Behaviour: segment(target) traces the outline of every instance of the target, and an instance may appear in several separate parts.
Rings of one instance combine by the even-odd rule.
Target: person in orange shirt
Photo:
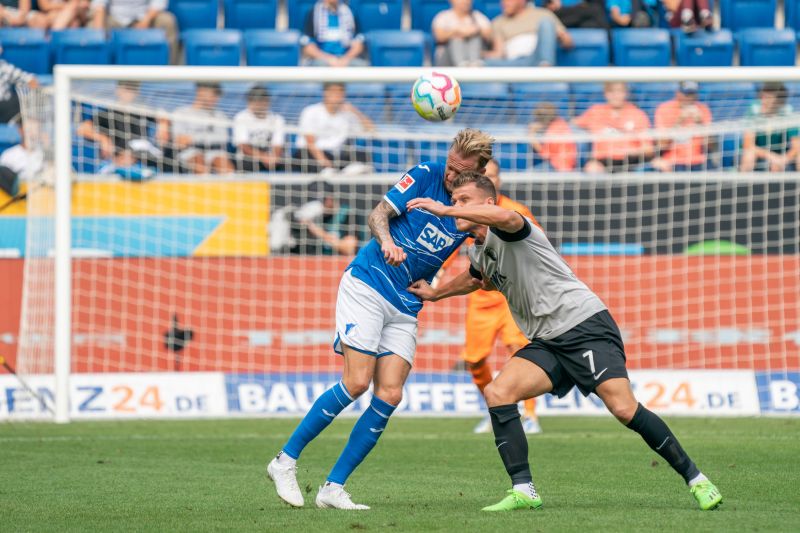
[[[697,82],[691,81],[680,82],[679,88],[674,99],[664,102],[657,107],[655,114],[655,125],[657,129],[674,129],[676,134],[667,139],[659,140],[659,148],[662,155],[652,161],[651,165],[662,172],[691,170],[696,171],[704,169],[706,165],[706,157],[709,139],[706,135],[681,135],[676,132],[682,129],[690,129],[702,125],[711,124],[712,116],[708,106],[697,101],[699,88]]]
[[[531,148],[539,154],[549,167],[556,171],[562,172],[575,170],[577,158],[577,147],[574,141],[566,139],[572,135],[572,131],[567,121],[558,116],[557,110],[554,104],[547,102],[537,105],[533,112],[533,120],[529,125],[529,132],[532,137],[530,141]],[[549,139],[560,139],[554,141]]]
[[[493,380],[493,371],[488,361],[498,335],[509,357],[530,342],[516,325],[504,296],[498,291],[478,290],[469,294],[466,316],[466,339],[462,356],[472,376],[473,381],[483,395],[484,388]],[[540,433],[541,429],[535,410],[535,398],[524,401],[523,427],[527,433]],[[528,208],[504,195],[498,194],[497,205],[518,212],[538,224]],[[500,170],[497,161],[491,160],[487,163],[485,174],[495,185],[496,189],[500,191]],[[474,433],[488,433],[492,431],[491,421],[488,415],[474,429]],[[458,250],[443,264],[442,270],[446,270],[458,255]],[[464,244],[471,245],[471,239]]]
[[[584,165],[584,171],[588,173],[619,172],[635,170],[654,157],[654,145],[653,140],[640,134],[651,129],[651,123],[646,113],[627,100],[628,92],[626,84],[621,82],[609,82],[604,85],[604,94],[607,103],[593,105],[585,112],[573,121],[576,126],[588,131],[594,135],[592,159]]]

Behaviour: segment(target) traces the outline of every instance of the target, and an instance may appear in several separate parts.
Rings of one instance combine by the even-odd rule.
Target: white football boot
[[[280,498],[293,507],[302,507],[304,504],[304,499],[296,479],[297,468],[296,463],[289,466],[280,464],[276,457],[267,465],[267,473],[270,479],[274,482],[277,493]]]
[[[346,510],[370,510],[369,506],[354,503],[351,499],[351,495],[345,491],[343,486],[331,483],[327,483],[320,487],[316,499],[316,504],[318,508],[332,508]]]

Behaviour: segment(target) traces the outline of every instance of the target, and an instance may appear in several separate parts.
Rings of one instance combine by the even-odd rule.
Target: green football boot
[[[520,510],[537,509],[541,507],[543,503],[541,497],[537,496],[532,498],[523,493],[513,489],[509,489],[505,498],[498,503],[483,508],[482,511],[509,511]]]
[[[714,484],[707,480],[698,483],[691,487],[690,491],[698,503],[701,510],[712,510],[717,508],[722,502],[722,496],[720,492]]]

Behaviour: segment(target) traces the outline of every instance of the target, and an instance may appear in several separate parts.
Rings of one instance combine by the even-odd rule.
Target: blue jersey
[[[441,218],[422,210],[406,211],[406,204],[411,199],[425,197],[450,205],[451,198],[444,185],[445,164],[433,162],[424,162],[409,170],[384,197],[399,215],[389,220],[389,230],[395,244],[403,248],[408,258],[398,267],[387,265],[379,243],[373,238],[357,255],[348,267],[353,276],[363,281],[380,293],[385,299],[403,313],[414,316],[422,309],[422,301],[406,290],[410,284],[420,279],[430,282],[446,260],[462,243],[469,234],[457,231],[454,218],[448,217]]]

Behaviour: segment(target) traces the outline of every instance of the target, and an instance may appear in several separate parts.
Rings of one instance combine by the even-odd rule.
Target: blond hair
[[[492,146],[494,139],[488,134],[476,129],[466,128],[457,133],[450,148],[466,158],[477,156],[478,160],[478,168],[484,168],[488,161],[492,159]]]

